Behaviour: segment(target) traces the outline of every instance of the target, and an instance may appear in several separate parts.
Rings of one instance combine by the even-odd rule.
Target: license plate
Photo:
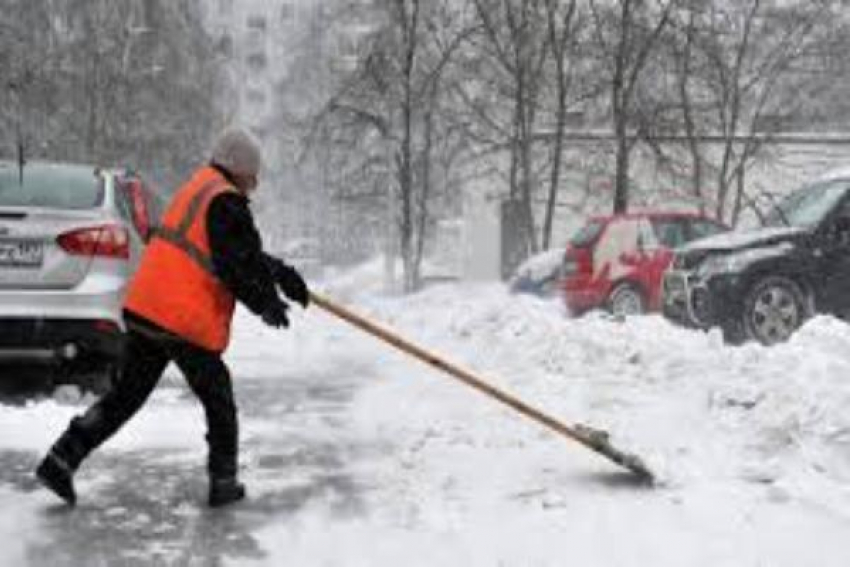
[[[0,267],[25,267],[29,268],[40,267],[43,262],[43,244],[39,242],[21,241],[0,241]]]

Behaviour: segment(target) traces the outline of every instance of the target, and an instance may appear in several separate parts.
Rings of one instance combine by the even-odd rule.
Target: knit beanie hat
[[[255,176],[259,173],[262,163],[261,151],[257,142],[249,133],[240,129],[228,129],[220,135],[215,144],[212,152],[211,163],[218,166],[235,175]]]

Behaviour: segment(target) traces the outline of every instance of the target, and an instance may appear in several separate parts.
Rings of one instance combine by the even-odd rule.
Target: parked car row
[[[651,211],[589,218],[570,240],[565,250],[551,251],[533,257],[519,268],[510,283],[512,291],[550,294],[559,288],[569,313],[577,316],[594,309],[606,309],[619,317],[660,310],[665,317],[677,324],[700,329],[720,328],[728,343],[755,341],[768,345],[787,340],[805,320],[818,312],[850,319],[850,171],[833,173],[784,197],[762,221],[761,228],[731,232],[727,227],[707,217],[693,213]]]
[[[0,364],[20,363],[49,365],[71,375],[80,370],[97,383],[108,380],[114,372],[123,342],[122,300],[127,280],[138,260],[156,214],[153,195],[139,177],[128,172],[77,165],[31,162],[24,164],[0,161]]]
[[[786,340],[809,317],[819,312],[845,318],[850,314],[850,172],[833,174],[790,194],[777,205],[764,221],[762,228],[723,235],[694,242],[678,251],[664,279],[664,314],[673,321],[700,328],[721,327],[728,342],[755,340],[765,344],[772,344]]]

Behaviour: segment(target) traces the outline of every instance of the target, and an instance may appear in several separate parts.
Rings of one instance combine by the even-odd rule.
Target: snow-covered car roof
[[[527,276],[536,279],[546,277],[559,267],[563,260],[564,250],[559,248],[555,248],[533,255],[520,264],[515,271],[515,276]]]

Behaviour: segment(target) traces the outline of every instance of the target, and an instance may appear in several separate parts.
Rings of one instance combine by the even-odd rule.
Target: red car
[[[696,213],[664,212],[636,212],[620,215],[591,217],[571,239],[565,252],[562,270],[564,300],[570,312],[577,315],[595,308],[606,308],[616,315],[631,315],[661,308],[662,277],[671,260],[675,249],[691,241],[729,230],[726,226]]]

